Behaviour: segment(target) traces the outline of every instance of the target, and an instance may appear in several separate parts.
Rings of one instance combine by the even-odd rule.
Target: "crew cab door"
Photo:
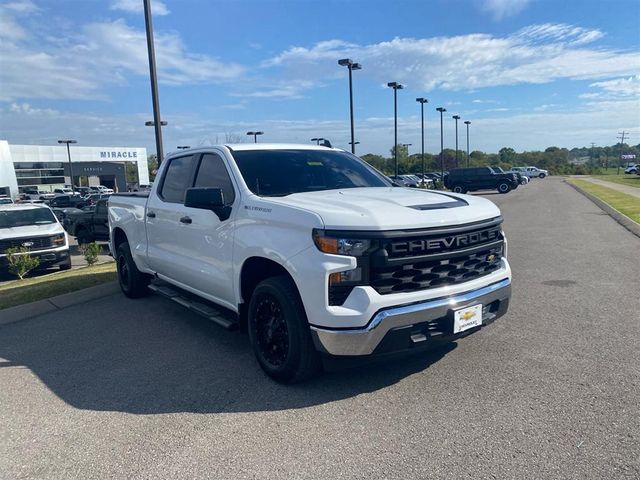
[[[221,153],[207,152],[190,156],[188,160],[184,157],[171,158],[165,176],[158,190],[159,195],[150,197],[148,212],[156,215],[147,219],[147,232],[149,240],[149,264],[157,273],[182,286],[235,309],[232,275],[233,217],[235,216],[236,190]],[[231,214],[227,219],[210,210],[185,207],[184,202],[185,189],[207,187],[220,188],[223,192],[225,204],[231,206]],[[177,165],[172,167],[172,162],[182,158]],[[153,236],[158,235],[161,242]],[[172,204],[168,209],[166,203]]]

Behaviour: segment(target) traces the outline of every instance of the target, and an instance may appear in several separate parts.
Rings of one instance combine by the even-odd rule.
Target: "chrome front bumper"
[[[469,333],[468,331],[454,336],[452,330],[448,333],[446,325],[452,324],[453,311],[468,306],[482,304],[485,308],[483,314],[483,326],[491,322],[506,312],[511,294],[511,282],[508,278],[482,288],[456,295],[412,304],[388,308],[377,312],[366,327],[358,328],[333,329],[311,326],[312,337],[317,350],[327,354],[337,356],[359,356],[372,354],[389,334],[403,330],[414,345],[426,346],[433,340],[447,338],[454,339]]]

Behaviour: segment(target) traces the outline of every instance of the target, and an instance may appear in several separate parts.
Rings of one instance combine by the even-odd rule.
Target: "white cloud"
[[[521,12],[530,2],[530,0],[482,0],[481,6],[484,11],[488,12],[493,16],[495,20],[501,20],[507,17],[513,16]]]
[[[119,10],[131,13],[143,13],[143,0],[113,0],[110,7],[111,10]],[[152,0],[151,4],[152,14],[160,16],[168,15],[170,12],[165,3],[159,0]]]
[[[543,104],[533,108],[533,109],[535,112],[539,112],[546,111],[550,109],[559,106],[556,104]]]
[[[360,45],[335,39],[318,43],[311,47],[294,46],[263,63],[264,68],[282,67],[284,77],[301,80],[336,79],[342,73],[336,66],[336,58],[350,57],[363,64],[363,69],[357,76],[365,76],[377,82],[398,81],[415,90],[470,90],[486,87],[521,84],[540,84],[562,79],[595,79],[634,74],[640,69],[640,54],[636,51],[620,51],[599,47],[591,47],[586,45],[602,37],[602,32],[563,24],[545,24],[532,26],[503,37],[479,33],[449,37],[415,38],[398,38],[374,44]]]
[[[28,0],[22,0],[18,1],[15,1],[4,3],[0,5],[3,9],[11,11],[20,14],[32,13],[36,12],[40,10],[32,1]]]
[[[129,76],[148,76],[148,66],[145,33],[130,26],[123,20],[87,24],[74,34],[59,38],[48,37],[46,43],[34,32],[27,34],[10,15],[1,15],[2,27],[0,31],[0,85],[0,101],[11,101],[17,99],[48,98],[67,99],[94,99],[105,98],[105,87],[111,84],[126,84]],[[240,65],[222,62],[210,56],[190,52],[178,34],[158,32],[155,36],[157,62],[159,81],[166,85],[179,85],[199,83],[216,83],[230,81],[240,76],[244,70]]]
[[[589,86],[603,89],[607,93],[618,96],[640,98],[640,74],[626,78],[622,78],[593,83]]]

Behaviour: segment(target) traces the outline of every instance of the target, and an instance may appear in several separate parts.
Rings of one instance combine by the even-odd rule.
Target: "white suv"
[[[6,269],[7,249],[24,247],[28,249],[30,254],[40,260],[40,267],[47,267],[56,266],[63,270],[71,269],[71,262],[68,239],[67,235],[62,226],[50,208],[44,205],[34,204],[11,204],[7,205],[0,205],[0,265],[2,269]]]

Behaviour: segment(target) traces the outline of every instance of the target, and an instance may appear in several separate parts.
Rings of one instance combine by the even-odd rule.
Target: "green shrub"
[[[95,242],[84,244],[79,247],[80,252],[82,253],[86,261],[89,266],[94,265],[98,260],[98,255],[102,252],[101,246]]]
[[[40,262],[39,258],[31,256],[29,249],[25,247],[11,248],[6,250],[9,271],[23,280],[28,273],[39,266]]]

